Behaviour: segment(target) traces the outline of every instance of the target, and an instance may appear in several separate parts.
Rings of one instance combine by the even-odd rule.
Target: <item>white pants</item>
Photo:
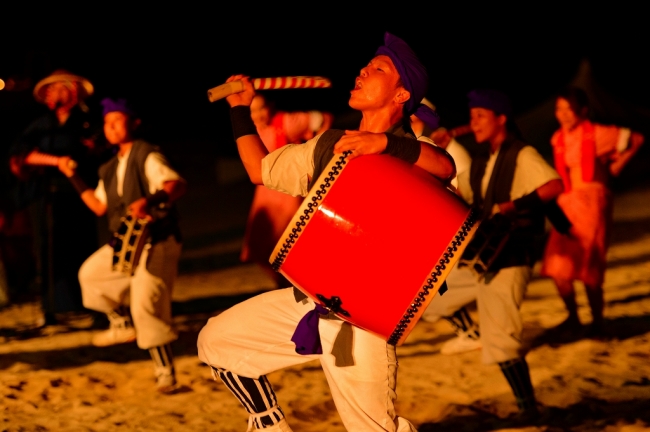
[[[121,305],[129,303],[137,338],[137,344],[142,349],[147,349],[173,342],[178,337],[172,326],[171,303],[172,288],[177,274],[177,267],[182,245],[171,236],[164,241],[144,247],[139,264],[132,277],[112,269],[113,249],[108,244],[101,247],[83,263],[79,271],[79,279],[82,291],[83,303],[86,308],[105,313],[115,310]]]
[[[498,363],[518,358],[523,355],[522,337],[523,327],[520,308],[532,271],[529,266],[518,266],[501,269],[491,279],[487,277],[480,283],[477,278],[467,267],[461,268],[454,267],[446,280],[449,289],[442,295],[436,295],[432,300],[422,315],[424,321],[434,322],[445,316],[450,316],[455,312],[473,301],[477,302],[482,348],[482,361],[486,364]]]
[[[353,326],[353,349],[354,365],[341,367],[335,366],[335,359],[331,352],[334,341],[344,321],[332,319],[319,319],[319,329],[323,351],[323,355],[299,355],[291,338],[299,321],[305,314],[314,309],[314,303],[308,299],[296,303],[292,287],[265,293],[243,302],[210,319],[198,336],[198,356],[207,365],[226,369],[244,377],[255,378],[283,368],[319,359],[329,384],[334,402],[346,428],[351,431],[415,431],[414,426],[404,419],[396,416],[394,407],[397,369],[395,347],[386,343],[383,339],[366,331]]]

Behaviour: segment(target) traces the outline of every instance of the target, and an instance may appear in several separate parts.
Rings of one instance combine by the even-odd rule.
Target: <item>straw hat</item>
[[[82,100],[94,93],[94,86],[85,78],[71,73],[63,69],[58,69],[51,74],[40,81],[36,85],[33,92],[35,98],[39,103],[44,103],[46,89],[48,85],[57,82],[76,82],[80,84],[79,89],[80,89],[79,98]]]

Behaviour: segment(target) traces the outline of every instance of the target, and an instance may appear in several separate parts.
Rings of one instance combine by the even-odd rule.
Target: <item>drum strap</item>
[[[329,129],[322,134],[318,141],[314,150],[313,158],[314,164],[314,170],[308,188],[310,190],[318,179],[323,171],[328,168],[332,158],[334,145],[338,142],[345,133],[345,130]],[[404,130],[400,122],[399,122],[389,128],[386,132],[400,138],[410,138],[415,142],[415,137]],[[413,163],[411,152],[407,151],[402,151],[396,156],[410,163]],[[398,143],[397,148],[401,148]]]

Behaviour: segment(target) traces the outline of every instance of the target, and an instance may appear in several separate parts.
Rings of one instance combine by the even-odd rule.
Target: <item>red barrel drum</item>
[[[282,236],[270,258],[273,267],[287,278],[297,288],[344,320],[378,335],[394,345],[402,344],[435,294],[440,290],[449,272],[460,256],[478,226],[474,213],[462,199],[423,169],[388,155],[366,155],[347,161],[347,155],[335,155],[328,169],[321,174]]]

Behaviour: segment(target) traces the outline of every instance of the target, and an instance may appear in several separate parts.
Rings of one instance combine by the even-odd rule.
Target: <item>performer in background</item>
[[[499,90],[479,89],[469,93],[470,124],[477,142],[484,146],[485,152],[474,156],[470,169],[458,178],[458,191],[467,202],[477,208],[485,221],[495,217],[506,217],[512,219],[514,226],[504,247],[481,280],[467,268],[455,267],[446,280],[449,288],[444,295],[434,297],[422,317],[426,322],[445,318],[454,325],[458,335],[462,337],[478,337],[467,312],[463,307],[476,300],[481,329],[482,357],[485,364],[498,364],[511,387],[523,416],[537,415],[536,401],[523,346],[520,308],[535,260],[533,248],[535,236],[544,233],[545,204],[555,199],[563,190],[562,183],[558,175],[533,147],[520,140],[511,124],[512,110],[509,98]]]
[[[612,194],[608,185],[611,176],[617,176],[644,143],[644,136],[625,127],[592,123],[588,118],[588,99],[584,90],[574,87],[569,87],[560,92],[556,99],[555,116],[560,126],[551,138],[554,154],[555,167],[563,179],[564,191],[557,201],[573,226],[569,234],[563,234],[553,229],[548,240],[543,260],[541,274],[553,278],[568,312],[568,318],[555,329],[561,331],[576,331],[581,327],[575,295],[574,281],[584,282],[593,320],[587,334],[598,337],[603,335],[603,314],[604,310],[603,285],[609,232],[612,214]]]
[[[449,131],[445,128],[440,126],[437,118],[431,117],[428,123],[420,119],[415,114],[411,116],[411,126],[416,137],[424,136],[431,139],[437,146],[443,148],[451,155],[454,160],[456,168],[456,176],[451,181],[451,186],[458,187],[457,177],[469,169],[471,162],[471,157],[469,153],[462,144],[455,140],[455,130]],[[435,106],[425,98],[421,102],[428,106],[435,111]],[[462,128],[467,130],[467,127]]]
[[[78,175],[88,184],[94,187],[97,183],[97,167],[107,159],[106,147],[98,139],[101,129],[90,113],[85,101],[93,92],[93,86],[87,79],[64,70],[57,70],[37,83],[33,92],[36,100],[46,105],[49,111],[31,123],[18,138],[10,150],[9,166],[18,181],[15,187],[15,217],[24,217],[28,213],[20,211],[34,203],[36,219],[35,248],[38,252],[38,270],[41,287],[44,324],[68,323],[80,314],[87,313],[82,306],[81,293],[77,275],[80,265],[98,246],[96,218],[79,200],[74,189],[55,167],[34,167],[25,163],[26,156],[34,150],[54,155],[69,155],[80,164]]]
[[[312,300],[298,290],[287,288],[264,293],[241,303],[210,319],[199,335],[198,344],[199,359],[211,366],[215,380],[218,376],[241,402],[249,414],[249,430],[291,431],[266,375],[282,368],[318,359],[326,374],[335,404],[347,431],[415,431],[411,423],[396,415],[394,407],[397,365],[394,346],[377,336],[329,315],[321,315]],[[417,112],[418,116],[435,115],[429,108],[420,104],[429,84],[426,70],[414,53],[403,40],[387,32],[384,44],[356,79],[348,104],[363,114],[359,131],[330,130],[300,145],[288,145],[268,153],[250,117],[250,105],[254,96],[254,90],[248,76],[234,75],[227,81],[242,80],[246,90],[228,97],[234,136],[240,155],[252,182],[293,195],[305,196],[335,153],[352,152],[349,158],[368,154],[387,153],[420,166],[438,178],[448,181],[455,175],[453,161],[445,151],[428,143],[421,143],[402,128],[410,129],[409,115]],[[317,333],[312,335],[317,346],[306,347],[301,319],[315,314]],[[339,263],[334,258],[330,270],[315,266],[315,271],[336,271],[336,266],[354,266],[351,262]],[[382,179],[369,179],[368,188],[380,187]]]
[[[256,187],[247,222],[243,246],[240,257],[242,262],[254,262],[261,266],[273,279],[279,287],[288,286],[288,281],[279,273],[274,271],[269,264],[269,258],[285,228],[298,209],[303,197],[289,195],[258,185]],[[259,135],[268,151],[271,152],[288,144],[299,144],[308,140],[330,128],[333,120],[332,114],[320,111],[298,112],[276,111],[273,103],[269,103],[262,94],[257,93],[251,104],[251,116]]]
[[[159,148],[133,136],[140,121],[134,109],[123,99],[113,100],[108,98],[102,100],[105,136],[112,145],[119,146],[117,154],[99,168],[99,183],[93,191],[68,164],[70,157],[60,159],[59,167],[79,193],[83,202],[98,216],[107,215],[110,232],[117,232],[121,225],[121,220],[127,213],[136,218],[152,220],[148,224],[150,236],[133,274],[126,274],[113,268],[113,259],[119,248],[108,244],[101,247],[84,262],[79,272],[84,304],[87,308],[107,314],[110,324],[109,328],[94,335],[92,341],[95,346],[106,346],[136,341],[139,347],[149,351],[153,360],[158,391],[165,393],[173,392],[177,386],[170,343],[178,338],[173,328],[171,312],[171,296],[181,249],[181,235],[178,223],[178,217],[174,204],[186,192],[186,182],[169,164]],[[129,301],[130,315],[124,306]]]

